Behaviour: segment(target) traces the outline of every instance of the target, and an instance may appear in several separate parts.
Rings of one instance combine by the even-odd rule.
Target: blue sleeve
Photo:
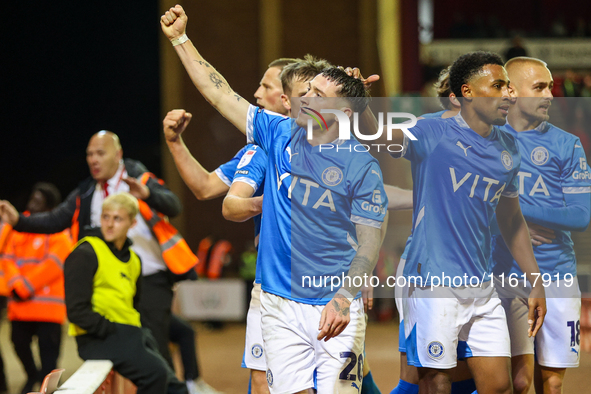
[[[510,198],[519,198],[519,189],[518,174],[520,169],[521,161],[521,156],[518,151],[513,157],[514,163],[514,167],[511,178],[507,185],[503,191],[502,196]]]
[[[249,144],[255,144],[261,147],[264,152],[268,153],[276,137],[282,133],[291,131],[289,125],[280,127],[285,120],[291,124],[290,119],[282,115],[251,105],[248,109],[246,130],[247,142]]]
[[[233,183],[240,182],[246,183],[253,187],[255,194],[261,186],[264,180],[266,172],[268,158],[264,151],[255,145],[251,145],[242,157],[236,168],[235,174],[233,176]]]
[[[567,158],[563,164],[561,178],[561,182],[564,207],[554,208],[546,208],[542,209],[524,204],[522,206],[522,211],[525,218],[533,222],[549,228],[567,231],[585,231],[589,224],[591,216],[591,174],[588,168],[584,151],[579,140],[575,139],[574,145],[569,144],[568,150],[565,155]]]
[[[402,156],[412,162],[420,162],[430,155],[438,144],[442,137],[447,126],[447,120],[439,119],[422,119],[417,121],[416,126],[408,130],[416,137],[416,140],[410,140],[405,134]]]
[[[355,176],[352,182],[352,198],[351,221],[357,224],[366,225],[380,229],[386,213],[388,204],[388,200],[384,189],[383,178],[380,167],[377,162],[371,161],[368,165],[364,166]]]
[[[215,171],[216,175],[229,187],[231,186],[237,166],[246,151],[250,145],[247,145],[239,150],[233,158],[229,161],[219,166]]]

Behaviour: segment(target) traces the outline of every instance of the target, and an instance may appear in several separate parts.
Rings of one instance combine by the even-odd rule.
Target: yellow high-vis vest
[[[127,263],[119,260],[111,251],[105,242],[97,237],[86,237],[77,242],[77,247],[84,242],[88,242],[94,250],[98,261],[98,267],[93,280],[92,309],[112,322],[140,327],[140,315],[133,305],[133,299],[136,293],[136,282],[141,273],[141,265],[139,257],[130,249],[130,259]],[[69,336],[83,335],[87,331],[72,323],[69,327]]]

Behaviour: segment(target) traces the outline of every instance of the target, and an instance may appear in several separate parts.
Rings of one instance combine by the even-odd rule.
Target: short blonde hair
[[[122,192],[108,196],[103,202],[102,207],[103,211],[106,208],[122,208],[127,211],[131,220],[133,220],[139,212],[139,206],[138,202],[136,198],[130,194],[126,192]]]
[[[518,66],[526,64],[533,64],[542,66],[547,68],[547,63],[540,59],[535,58],[531,57],[527,57],[523,56],[524,57],[516,57],[509,60],[505,63],[504,67],[508,70],[513,66]]]

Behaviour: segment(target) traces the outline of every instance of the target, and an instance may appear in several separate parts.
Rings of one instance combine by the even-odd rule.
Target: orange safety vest
[[[12,230],[12,226],[8,224],[0,224],[0,257],[4,252],[5,245],[9,235]],[[10,296],[10,290],[8,289],[6,281],[2,264],[0,264],[0,296]]]
[[[167,217],[151,208],[143,200],[138,200],[140,213],[143,218],[160,244],[163,260],[171,271],[175,274],[184,274],[194,267],[199,261],[177,229],[170,224]],[[165,183],[154,176],[156,175],[146,172],[140,178],[140,183],[146,184],[150,178],[154,178],[161,184]]]
[[[52,322],[61,324],[65,320],[66,312],[64,297],[63,263],[71,250],[72,244],[68,231],[49,235],[41,234],[23,233],[12,231],[9,235],[4,252],[0,257],[0,262],[9,292],[16,291],[19,296],[27,301],[17,301],[13,298],[9,298],[8,309],[8,316],[9,320]]]
[[[200,242],[198,250],[198,254],[199,262],[195,268],[195,270],[199,277],[204,277],[206,273],[208,278],[213,280],[221,277],[223,267],[229,262],[230,254],[233,249],[232,244],[226,240],[220,240],[214,243],[214,241],[209,235]]]

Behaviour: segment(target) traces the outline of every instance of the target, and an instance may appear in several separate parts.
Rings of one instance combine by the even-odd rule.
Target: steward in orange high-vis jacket
[[[13,230],[8,235],[0,262],[9,294],[8,309],[8,317],[12,324],[12,339],[16,353],[24,367],[28,379],[20,392],[25,393],[32,391],[33,385],[41,380],[57,366],[61,341],[61,326],[66,316],[64,297],[64,286],[63,265],[72,248],[72,241],[67,231],[49,235],[17,232]],[[60,202],[60,193],[54,185],[46,183],[39,183],[34,186],[33,192],[27,205],[27,210],[33,213],[51,210]],[[40,352],[41,368],[37,369],[31,349],[31,343],[34,336],[38,338]]]

